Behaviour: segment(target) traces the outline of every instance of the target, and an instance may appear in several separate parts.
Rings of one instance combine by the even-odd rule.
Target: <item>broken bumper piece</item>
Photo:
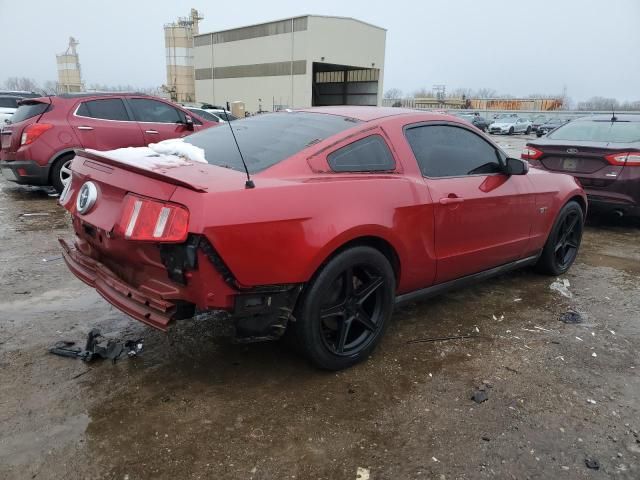
[[[63,239],[59,239],[62,249],[63,258],[71,272],[82,281],[95,288],[100,295],[117,308],[134,318],[159,330],[166,331],[171,320],[177,308],[177,304],[163,299],[160,292],[154,292],[156,295],[141,291],[125,283],[104,265],[88,256],[84,255],[76,249],[71,248]]]

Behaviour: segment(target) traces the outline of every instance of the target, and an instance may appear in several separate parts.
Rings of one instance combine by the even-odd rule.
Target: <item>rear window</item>
[[[18,97],[0,97],[0,107],[7,108],[17,108],[19,99]]]
[[[316,143],[352,127],[360,121],[340,116],[326,114],[303,112],[287,112],[284,113],[263,114],[239,120],[233,122],[233,129],[250,173],[255,173],[270,167]],[[240,171],[244,169],[228,124],[223,124],[217,127],[210,128],[186,137],[185,141],[203,149],[208,163]]]
[[[25,104],[19,106],[16,111],[10,119],[11,123],[17,123],[25,120],[39,115],[45,112],[50,104],[45,103],[41,103],[37,103]]]
[[[587,121],[576,121],[568,123],[551,133],[548,138],[555,140],[578,141],[586,141],[620,143],[636,142],[640,141],[640,122],[634,122],[618,121],[614,122],[608,121],[597,121],[589,120]]]
[[[101,99],[99,100],[95,100],[83,102],[77,110],[76,115],[86,117],[108,120],[128,121],[129,117],[125,107],[121,99]]]

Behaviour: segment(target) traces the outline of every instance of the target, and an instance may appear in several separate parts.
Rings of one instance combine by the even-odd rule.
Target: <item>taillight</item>
[[[640,152],[623,152],[605,156],[605,158],[610,164],[618,166],[640,166]]]
[[[41,123],[37,123],[28,126],[25,128],[21,136],[21,140],[20,145],[27,145],[32,143],[38,138],[46,131],[54,126],[50,124]]]
[[[525,146],[522,152],[521,153],[521,159],[529,160],[533,160],[537,159],[544,154],[543,153],[543,152],[531,146]]]
[[[178,205],[150,199],[132,194],[128,194],[124,199],[122,215],[120,221],[116,227],[116,232],[128,240],[170,242],[181,242],[187,239],[189,214],[187,209]]]

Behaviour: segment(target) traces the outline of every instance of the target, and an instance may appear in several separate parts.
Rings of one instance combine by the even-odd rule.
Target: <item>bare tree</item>
[[[479,98],[493,98],[497,97],[497,91],[493,89],[485,87],[479,89],[475,92],[475,96]]]
[[[427,88],[422,87],[414,92],[413,95],[414,98],[429,98],[433,97],[433,95],[431,91],[426,89]]]
[[[384,94],[384,98],[387,99],[398,99],[402,98],[403,93],[401,89],[395,88],[389,88]]]
[[[449,92],[447,95],[448,98],[469,98],[473,97],[474,93],[472,89],[470,88],[458,88]]]
[[[4,87],[9,90],[34,91],[39,89],[39,87],[35,80],[25,77],[8,77],[4,83]]]
[[[46,81],[45,81],[41,89],[45,95],[54,95],[57,93],[58,87],[57,82],[50,80]]]
[[[578,103],[577,108],[579,110],[619,110],[620,104],[616,99],[596,96],[584,101]]]

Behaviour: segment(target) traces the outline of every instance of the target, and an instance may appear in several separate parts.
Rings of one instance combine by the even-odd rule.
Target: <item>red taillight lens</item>
[[[535,160],[542,156],[543,152],[531,146],[525,146],[525,147],[521,153],[521,159],[530,160]]]
[[[124,200],[122,215],[120,221],[116,227],[116,232],[120,234],[129,240],[169,242],[181,242],[187,239],[189,214],[187,209],[178,205],[150,199],[128,193]]]
[[[32,143],[46,131],[54,126],[50,124],[37,123],[27,126],[22,133],[20,145],[27,145]]]
[[[618,166],[640,166],[640,152],[623,152],[605,156],[605,158],[610,164]]]

